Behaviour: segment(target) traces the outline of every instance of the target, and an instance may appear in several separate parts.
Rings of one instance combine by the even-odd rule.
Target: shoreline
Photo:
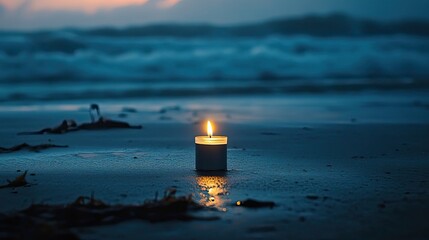
[[[204,216],[219,216],[220,220],[205,222],[198,221],[184,222],[177,221],[153,224],[142,221],[132,221],[119,224],[93,228],[73,229],[83,239],[101,238],[106,239],[136,239],[142,236],[157,239],[174,237],[180,239],[201,238],[201,232],[217,232],[216,236],[205,233],[204,238],[213,239],[221,237],[227,238],[314,239],[317,231],[317,238],[343,238],[362,239],[397,238],[418,239],[427,235],[425,220],[428,214],[429,188],[429,171],[427,142],[429,111],[412,103],[416,98],[425,104],[426,98],[414,95],[401,97],[388,97],[375,94],[366,99],[356,96],[328,96],[320,98],[254,98],[252,103],[245,99],[206,99],[193,106],[190,102],[171,101],[155,103],[149,110],[144,108],[145,102],[126,104],[138,112],[127,112],[127,118],[117,118],[124,104],[111,105],[100,102],[102,115],[136,124],[143,124],[143,130],[82,131],[58,135],[17,136],[16,132],[54,126],[65,117],[89,122],[88,112],[77,105],[60,110],[47,106],[46,110],[4,111],[0,114],[2,120],[0,146],[9,146],[20,142],[64,144],[70,148],[50,149],[37,153],[24,151],[11,154],[0,154],[0,181],[5,183],[19,174],[16,170],[29,170],[28,182],[38,184],[26,188],[0,189],[0,213],[10,213],[27,207],[32,203],[64,204],[73,201],[77,196],[95,194],[96,198],[111,204],[139,204],[174,186],[180,195],[191,194],[197,202],[221,208],[219,212],[200,213]],[[189,118],[195,111],[200,121],[209,116],[214,117],[218,132],[228,136],[228,170],[225,176],[201,176],[194,169],[194,136],[203,133],[202,126],[193,122],[197,119]],[[272,209],[244,209],[231,206],[237,201],[249,198],[275,202],[278,206]],[[305,123],[302,119],[320,116]],[[162,120],[162,116],[169,116],[170,120]],[[180,106],[179,110],[170,106]],[[251,113],[258,116],[245,116]]]

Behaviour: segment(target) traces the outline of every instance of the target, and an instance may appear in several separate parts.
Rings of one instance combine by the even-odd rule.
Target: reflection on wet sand
[[[228,201],[225,196],[228,195],[228,186],[227,177],[223,176],[197,176],[196,179],[199,189],[200,203],[205,206],[210,207],[214,207],[222,211],[226,211],[225,205]]]

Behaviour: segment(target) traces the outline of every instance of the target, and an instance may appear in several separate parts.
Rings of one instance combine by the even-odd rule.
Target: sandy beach
[[[33,203],[60,204],[71,203],[77,196],[94,194],[97,198],[111,204],[140,204],[169,188],[176,188],[179,195],[191,195],[198,203],[218,210],[194,213],[203,216],[219,216],[217,221],[202,221],[150,223],[136,220],[108,226],[72,229],[82,239],[202,239],[236,238],[251,239],[424,239],[429,236],[427,217],[429,213],[429,162],[429,95],[424,91],[404,92],[369,92],[352,94],[286,95],[213,98],[179,98],[109,101],[98,102],[105,117],[143,125],[143,129],[81,131],[58,135],[17,135],[17,132],[37,130],[57,125],[64,119],[75,119],[78,123],[89,121],[88,106],[90,102],[16,103],[0,107],[0,146],[9,147],[25,142],[31,144],[50,143],[70,146],[66,148],[48,149],[38,153],[23,151],[0,155],[0,180],[2,184],[28,169],[30,187],[0,189],[0,213],[10,213],[26,208]],[[207,119],[214,119],[217,133],[228,135],[228,172],[221,174],[195,172],[194,136],[204,134],[203,122]],[[236,207],[236,201],[248,198],[276,202],[275,208],[251,209]]]
[[[0,240],[94,240],[181,239],[378,240],[429,240],[429,47],[429,1],[311,0],[237,0],[231,1],[169,0],[62,1],[54,0],[0,0]]]

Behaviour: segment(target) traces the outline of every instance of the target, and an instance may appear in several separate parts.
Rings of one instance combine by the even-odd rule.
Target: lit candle
[[[213,136],[213,128],[209,120],[207,123],[207,136],[195,136],[196,154],[196,170],[207,171],[223,170],[227,170],[227,136]]]

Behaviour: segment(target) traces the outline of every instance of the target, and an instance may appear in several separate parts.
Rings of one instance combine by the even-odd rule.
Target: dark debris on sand
[[[176,105],[177,106],[170,106],[161,108],[159,111],[160,114],[164,114],[171,111],[181,111],[181,107]]]
[[[5,188],[14,188],[27,186],[31,185],[26,181],[26,176],[28,171],[26,170],[24,173],[16,177],[14,181],[7,180],[8,184],[2,185],[0,185],[0,189]]]
[[[122,110],[122,112],[127,113],[137,113],[137,109],[130,107],[123,107]]]
[[[319,198],[319,196],[315,195],[308,195],[305,197],[309,200],[318,200]]]
[[[245,199],[247,200],[237,201],[235,205],[235,206],[239,207],[252,208],[272,208],[276,206],[276,205],[274,202],[270,201],[260,201],[252,199]]]
[[[133,126],[125,122],[119,121],[111,120],[101,117],[97,120],[99,121],[88,123],[84,123],[78,126],[76,130],[99,130],[116,129],[120,128],[125,129],[140,129],[143,127],[139,125],[137,126]]]
[[[128,123],[120,121],[112,120],[105,118],[100,115],[100,107],[96,104],[91,104],[89,110],[91,121],[90,123],[85,123],[78,125],[75,120],[65,120],[58,126],[51,128],[45,128],[41,130],[37,131],[29,132],[21,132],[17,135],[30,135],[51,134],[62,134],[82,130],[96,130],[119,129],[141,129],[142,127],[141,125],[133,126]],[[95,120],[97,115],[98,119],[99,120]]]
[[[191,212],[201,210],[212,210],[212,208],[205,207],[197,203],[189,196],[175,197],[176,189],[170,189],[165,192],[164,196],[161,200],[156,199],[148,201],[140,205],[110,205],[94,198],[94,196],[88,197],[79,196],[73,203],[66,205],[33,204],[28,208],[19,212],[7,215],[0,215],[0,238],[13,239],[78,239],[78,237],[70,231],[71,228],[82,227],[90,227],[104,225],[115,224],[131,220],[139,219],[155,223],[160,222],[177,220],[182,221],[203,220],[207,221],[218,220],[218,217],[199,217],[191,215]]]
[[[26,143],[23,143],[9,148],[1,147],[0,148],[0,153],[9,153],[18,151],[26,149],[33,152],[39,152],[42,150],[44,150],[50,148],[66,148],[69,146],[65,145],[46,144],[32,145],[30,145]]]
[[[77,128],[77,125],[75,121],[73,120],[63,120],[63,122],[59,125],[55,127],[51,128],[45,128],[41,130],[32,132],[21,132],[17,134],[19,135],[29,135],[48,134],[62,134],[67,132],[72,131]]]

